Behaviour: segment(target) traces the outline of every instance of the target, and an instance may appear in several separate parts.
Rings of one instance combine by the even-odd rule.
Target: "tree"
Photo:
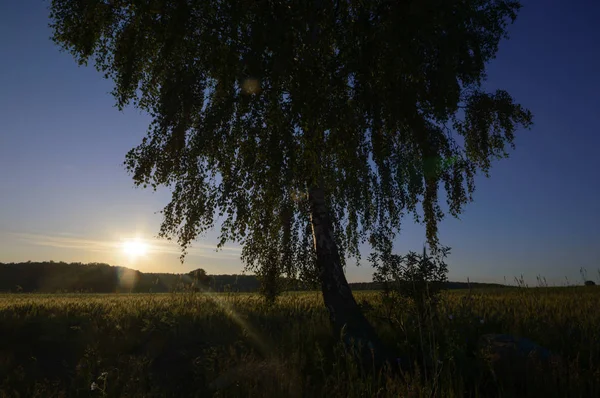
[[[280,293],[284,287],[284,282],[280,276],[278,270],[276,261],[272,261],[268,266],[258,270],[258,277],[261,281],[260,288],[259,292],[265,299],[267,303],[272,304],[275,302]]]
[[[586,280],[584,284],[586,286],[594,286],[597,284],[594,281],[590,280]]]
[[[210,285],[211,279],[211,277],[207,275],[206,271],[201,268],[199,268],[195,270],[188,273],[188,274],[193,280],[194,286],[200,288],[206,288]]]
[[[153,118],[143,142],[129,152],[124,163],[138,186],[170,186],[173,197],[164,209],[160,236],[177,237],[183,256],[193,240],[222,220],[219,247],[232,240],[243,244],[242,258],[250,271],[274,268],[285,276],[317,274],[334,329],[364,343],[378,340],[354,299],[344,274],[345,258],[360,258],[359,247],[374,232],[390,237],[399,230],[406,212],[425,224],[429,245],[437,246],[437,226],[444,214],[437,197],[440,183],[446,191],[448,213],[457,217],[474,192],[474,175],[481,170],[487,175],[493,160],[506,156],[517,128],[531,126],[532,114],[514,101],[506,91],[484,92],[485,64],[495,56],[500,41],[520,9],[519,1],[497,0],[358,1],[242,0],[51,0],[50,13],[53,40],[83,65],[92,60],[98,70],[115,83],[113,93],[119,110],[131,103]]]

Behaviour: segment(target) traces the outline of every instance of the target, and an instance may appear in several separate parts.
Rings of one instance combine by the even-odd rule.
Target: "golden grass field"
[[[274,305],[268,306],[259,295],[238,293],[106,294],[12,294],[0,295],[0,397],[264,397],[363,397],[390,396],[431,397],[520,396],[543,397],[600,397],[600,290],[594,287],[560,288],[516,288],[444,292],[442,302],[434,315],[424,324],[414,317],[409,300],[394,308],[387,307],[378,292],[359,292],[355,295],[390,350],[418,365],[412,372],[403,374],[385,369],[374,373],[361,369],[339,343],[340,338],[332,334],[327,313],[317,292],[283,294]],[[518,385],[501,378],[477,349],[478,337],[487,333],[508,333],[529,338],[560,356],[561,361],[539,371],[528,371]]]

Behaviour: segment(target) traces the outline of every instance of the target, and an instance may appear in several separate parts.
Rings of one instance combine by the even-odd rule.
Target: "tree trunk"
[[[334,237],[333,225],[331,221],[328,207],[325,198],[324,189],[320,186],[309,188],[309,198],[311,209],[311,220],[314,243],[317,257],[317,264],[324,301],[329,313],[335,334],[342,337],[346,346],[351,348],[362,347],[361,356],[364,364],[379,367],[383,364],[385,358],[383,347],[372,326],[364,316],[351,291],[344,273],[339,252]]]

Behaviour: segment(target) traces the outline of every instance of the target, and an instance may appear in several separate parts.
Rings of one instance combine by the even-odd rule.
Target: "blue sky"
[[[154,249],[147,256],[134,259],[125,255],[119,246],[121,241],[137,236],[147,240],[156,235],[161,219],[157,213],[169,200],[168,192],[136,189],[122,166],[125,153],[142,140],[149,118],[132,108],[119,113],[109,92],[112,86],[91,67],[78,67],[70,55],[60,52],[50,40],[45,0],[8,0],[0,2],[0,262],[36,260],[99,261],[150,271],[185,272],[202,266],[210,273],[240,273],[239,248],[234,246],[217,254],[213,249],[217,232],[199,240],[183,265],[179,263],[177,246],[163,242],[151,242]],[[579,269],[584,266],[597,279],[600,266],[600,156],[600,73],[600,28],[595,27],[600,10],[600,3],[590,1],[526,0],[517,21],[510,29],[511,39],[501,43],[497,59],[489,65],[487,87],[505,89],[535,114],[533,130],[519,132],[511,158],[494,164],[490,179],[479,178],[473,204],[468,205],[460,220],[448,217],[440,227],[440,242],[451,247],[450,278],[454,280],[499,281],[523,274],[532,283],[538,274],[557,284],[580,280]],[[419,250],[424,241],[424,229],[408,220],[396,244],[397,251]],[[365,264],[359,268],[349,265],[347,272],[350,281],[370,281],[372,270]]]

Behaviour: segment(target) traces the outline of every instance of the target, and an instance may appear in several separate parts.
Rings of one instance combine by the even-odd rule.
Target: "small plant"
[[[545,277],[543,277],[540,275],[536,276],[538,287],[542,287],[546,288],[549,286],[547,281]]]
[[[424,379],[432,377],[431,381],[436,385],[440,374],[442,363],[439,350],[439,332],[435,325],[439,325],[438,306],[441,300],[441,290],[447,279],[447,266],[444,261],[450,251],[450,247],[441,247],[436,249],[433,256],[428,255],[424,246],[422,255],[412,251],[405,255],[393,254],[391,240],[386,237],[374,237],[371,242],[376,251],[369,256],[375,270],[373,277],[373,281],[382,285],[382,300],[388,316],[388,320],[392,326],[399,326],[404,332],[408,341],[418,338],[418,350],[412,352],[420,358]],[[409,321],[416,325],[417,335],[411,335],[404,325]],[[409,317],[398,312],[399,308]]]
[[[428,256],[425,246],[421,255],[413,251],[403,256],[391,253],[391,244],[387,239],[376,242],[375,247],[376,251],[369,256],[375,270],[373,277],[373,281],[383,286],[383,295],[389,297],[395,295],[413,300],[418,312],[422,316],[427,314],[437,306],[443,285],[447,280],[448,267],[444,261],[450,252],[450,247],[442,247],[437,249],[434,256]]]
[[[106,386],[108,373],[106,372],[102,372],[100,376],[97,379],[98,382],[102,383],[102,386],[96,382],[92,382],[90,387],[91,391],[98,391],[103,395],[101,396],[106,396]]]

